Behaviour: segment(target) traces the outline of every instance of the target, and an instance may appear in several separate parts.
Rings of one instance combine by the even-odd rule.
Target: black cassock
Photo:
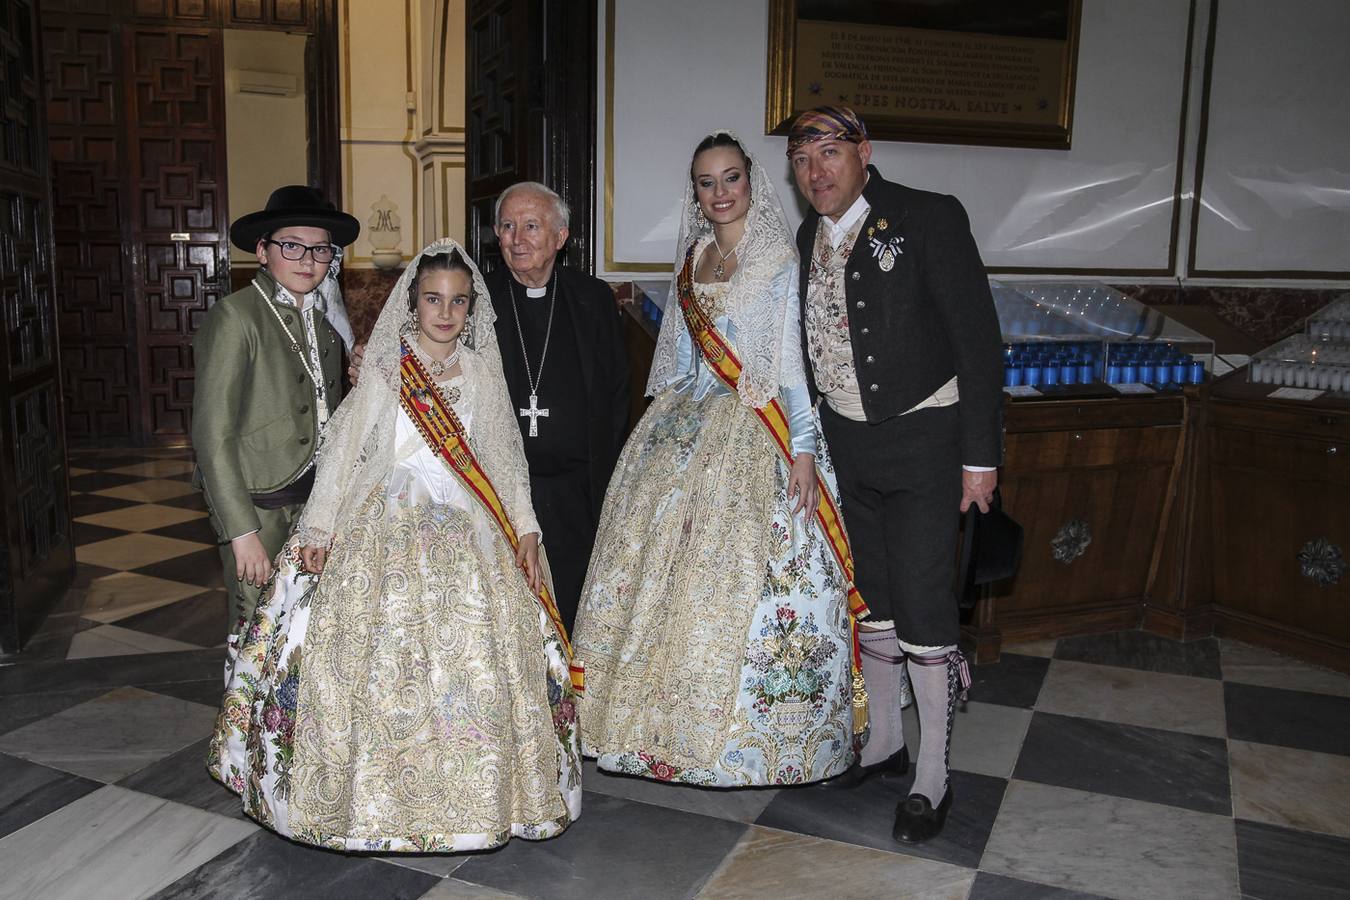
[[[559,267],[551,289],[557,293],[551,332],[548,328],[551,295],[535,298],[503,268],[487,275],[486,280],[497,316],[495,326],[508,389],[521,431],[530,472],[532,500],[547,550],[559,609],[567,629],[572,629],[606,490],[627,430],[629,406],[629,369],[622,341],[619,314],[611,288],[600,280]],[[530,437],[531,418],[519,413],[532,407],[525,358],[537,386],[536,407],[548,413],[537,417],[537,434]]]

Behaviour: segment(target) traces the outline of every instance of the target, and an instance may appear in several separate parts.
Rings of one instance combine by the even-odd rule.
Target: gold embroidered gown
[[[852,762],[848,618],[845,579],[813,517],[793,516],[786,491],[789,472],[752,408],[722,385],[695,352],[686,328],[678,352],[681,380],[659,392],[627,442],[608,491],[575,629],[574,646],[587,667],[587,689],[580,701],[583,750],[607,770],[663,780],[722,787],[809,782],[832,777]],[[695,285],[701,304],[734,345],[725,305],[726,284]],[[794,429],[812,427],[813,417],[805,386],[779,392]],[[816,457],[827,487],[838,498],[828,451],[820,439]],[[779,279],[786,291],[796,278],[795,258]]]
[[[207,763],[214,777],[242,796],[244,812],[288,838],[341,850],[426,852],[475,850],[499,845],[513,835],[534,839],[555,836],[579,815],[581,794],[574,694],[558,637],[515,563],[514,555],[493,521],[425,442],[401,408],[396,428],[397,451],[385,477],[337,537],[321,578],[299,570],[295,537],[278,558],[278,571],[245,633],[232,639],[227,666],[227,688]],[[450,383],[451,401],[480,457],[517,462],[488,472],[521,535],[536,530],[519,438],[502,386],[488,384],[486,366],[466,350],[463,376]]]

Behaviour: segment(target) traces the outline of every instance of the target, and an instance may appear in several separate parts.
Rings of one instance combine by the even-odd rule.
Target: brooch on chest
[[[900,246],[905,238],[898,236],[893,236],[885,241],[876,236],[869,236],[869,244],[874,259],[878,260],[879,267],[884,273],[892,270],[898,258],[903,252]]]

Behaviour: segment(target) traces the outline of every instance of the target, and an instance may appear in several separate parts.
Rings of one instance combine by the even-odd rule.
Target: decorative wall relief
[[[371,204],[372,214],[367,221],[367,236],[372,248],[371,260],[378,269],[392,269],[397,267],[403,262],[401,221],[398,212],[398,206],[383,193],[379,200]]]
[[[1324,537],[1319,537],[1306,543],[1296,557],[1300,565],[1301,574],[1323,587],[1334,585],[1339,583],[1346,569],[1346,565],[1341,548]]]
[[[1051,540],[1052,555],[1055,560],[1068,566],[1085,553],[1092,540],[1091,529],[1087,522],[1078,518],[1072,518],[1063,524]]]

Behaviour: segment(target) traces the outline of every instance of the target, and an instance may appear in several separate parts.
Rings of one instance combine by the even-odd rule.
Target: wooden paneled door
[[[140,398],[142,429],[151,440],[182,440],[189,434],[193,382],[192,339],[210,306],[229,292],[224,97],[224,64],[221,29],[195,29],[135,24],[122,29],[127,119],[133,123],[128,140],[128,191],[133,203],[131,254],[139,301],[140,367],[144,380]]]
[[[468,250],[490,270],[501,261],[491,226],[496,197],[510,184],[525,180],[540,181],[558,192],[571,207],[571,238],[565,250],[564,264],[584,271],[593,272],[594,166],[596,151],[596,65],[597,3],[572,0],[468,0],[466,45],[468,121],[466,130]]]
[[[190,435],[193,386],[192,340],[209,307],[229,291],[223,28],[307,32],[310,182],[338,201],[336,0],[41,0],[55,211],[55,236],[67,427],[71,440],[129,444],[184,444]]]
[[[129,439],[140,434],[142,379],[137,336],[135,291],[130,255],[124,251],[131,243],[130,201],[125,176],[127,154],[122,73],[122,48],[110,4],[42,0],[44,56],[49,124],[62,367],[68,435],[74,440],[108,436]]]
[[[14,653],[66,587],[74,568],[60,386],[45,113],[42,96],[37,13],[33,0],[8,0],[0,4],[0,305],[3,309],[4,342],[0,354],[0,495],[3,499],[3,540],[0,544],[0,653]]]

